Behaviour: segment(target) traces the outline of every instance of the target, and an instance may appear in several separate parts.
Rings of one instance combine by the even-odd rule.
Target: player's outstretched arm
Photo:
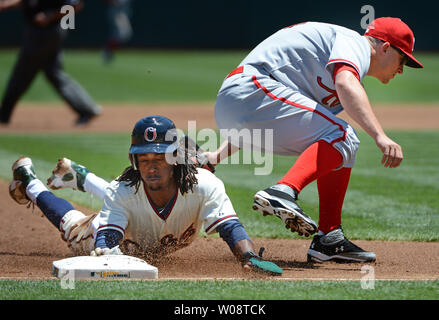
[[[261,254],[256,254],[254,245],[252,241],[245,239],[244,240],[238,241],[235,245],[233,252],[241,262],[244,270],[260,272],[272,275],[281,275],[284,270],[271,261],[265,260],[262,258]]]
[[[246,271],[253,271],[260,272],[272,275],[281,275],[283,271],[281,268],[274,263],[263,259],[260,255],[257,254],[253,243],[249,237],[241,223],[237,220],[230,220],[223,223],[216,228],[220,236],[228,245],[235,257],[239,260]]]
[[[90,254],[91,256],[110,255],[119,255],[123,254],[119,247],[119,245],[123,237],[122,233],[116,230],[111,229],[102,230],[97,232],[95,244],[95,248]]]
[[[231,156],[232,155],[236,152],[240,150],[240,148],[230,143],[226,140],[225,140],[216,151],[210,152],[205,152],[204,154],[208,159],[214,166],[218,164],[223,160]]]
[[[403,159],[402,147],[392,140],[386,135],[374,113],[370,104],[367,94],[359,81],[350,71],[342,71],[337,74],[335,81],[336,90],[341,103],[349,116],[361,126],[374,140],[379,149],[382,151],[383,155],[381,162],[385,167],[393,168],[398,167]]]

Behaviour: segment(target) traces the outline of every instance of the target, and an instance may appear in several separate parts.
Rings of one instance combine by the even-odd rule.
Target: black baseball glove
[[[206,169],[212,172],[213,173],[215,172],[215,168],[204,154],[204,151],[200,148],[196,142],[189,137],[187,136],[183,136],[185,137],[181,138],[180,143],[186,150],[190,163],[193,163],[195,166]]]

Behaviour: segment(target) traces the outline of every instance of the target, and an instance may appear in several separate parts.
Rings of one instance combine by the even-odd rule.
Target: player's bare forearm
[[[228,142],[228,140],[225,140],[215,152],[207,152],[205,153],[211,163],[215,165],[219,163],[223,160],[232,155],[240,149],[240,148]]]
[[[234,255],[241,261],[243,269],[246,271],[251,271],[260,272],[271,275],[281,275],[283,271],[281,268],[274,263],[268,260],[263,260],[262,256],[263,247],[257,255],[254,245],[252,241],[248,239],[244,239],[237,242],[236,243],[233,249]]]
[[[377,145],[383,153],[382,163],[385,167],[389,167],[393,168],[399,166],[403,158],[402,149],[399,145],[390,139],[385,133],[373,111],[366,93],[358,79],[349,71],[342,71],[337,75],[335,84],[338,96],[342,104],[348,115],[362,127],[364,131],[373,138]]]
[[[241,259],[244,255],[246,252],[250,251],[255,252],[255,248],[253,242],[249,241],[251,240],[244,239],[237,242],[236,243],[233,249],[233,254],[239,259]]]
[[[255,248],[253,243],[249,240],[245,239],[238,241],[235,245],[233,249],[233,253],[238,260],[242,261],[246,258],[245,257],[246,252],[255,252]],[[250,262],[248,262],[243,264],[243,268],[250,271],[251,269]]]
[[[360,82],[358,80],[350,71],[343,71],[336,75],[336,81],[335,83],[337,94],[343,107],[349,116],[355,121],[375,140],[377,136],[384,134],[384,132],[373,111],[366,93]]]

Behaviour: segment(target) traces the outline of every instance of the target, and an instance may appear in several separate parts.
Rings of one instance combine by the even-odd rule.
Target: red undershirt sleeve
[[[350,65],[345,63],[336,63],[334,64],[333,79],[334,84],[335,82],[335,78],[338,73],[342,71],[347,70],[353,73],[358,80],[360,81],[360,77],[356,69]]]

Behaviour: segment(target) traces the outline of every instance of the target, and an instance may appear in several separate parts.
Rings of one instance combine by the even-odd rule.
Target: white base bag
[[[52,274],[59,279],[79,280],[84,279],[158,279],[158,269],[145,261],[138,258],[126,255],[103,255],[101,256],[80,256],[54,261],[52,265]]]

